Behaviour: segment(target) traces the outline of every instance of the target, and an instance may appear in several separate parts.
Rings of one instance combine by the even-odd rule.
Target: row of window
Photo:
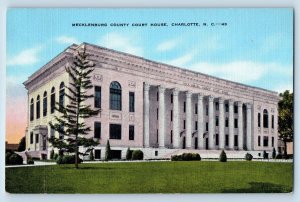
[[[121,136],[122,132],[122,128],[121,124],[110,124],[109,127],[109,138],[112,139],[122,139]],[[94,122],[94,138],[102,139],[101,138],[101,122]],[[135,133],[134,130],[134,125],[129,125],[129,140],[134,140]]]
[[[269,145],[269,137],[267,136],[263,136],[263,145],[264,147],[268,147]],[[261,147],[261,136],[258,136],[258,143],[257,141],[259,147],[260,145]],[[274,137],[272,137],[271,142],[271,146],[274,147]]]
[[[265,128],[269,128],[269,117],[268,112],[265,108],[264,110],[263,113],[263,127]],[[258,127],[261,127],[261,113],[258,113]],[[274,128],[274,115],[272,115],[271,118],[271,126],[273,130]]]

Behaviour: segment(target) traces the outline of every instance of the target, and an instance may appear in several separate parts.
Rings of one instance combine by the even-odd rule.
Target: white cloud
[[[58,43],[63,44],[69,44],[67,45],[76,44],[80,44],[79,40],[74,37],[66,36],[59,36],[61,37],[57,37],[56,40]]]
[[[7,60],[7,64],[8,66],[17,65],[31,65],[37,63],[39,60],[38,55],[42,49],[41,45],[33,48],[26,49],[20,52],[14,56],[8,56]]]
[[[183,67],[187,67],[187,64],[191,62],[194,58],[194,57],[197,53],[197,51],[195,50],[193,50],[181,56],[170,60],[164,61],[164,63],[180,67],[185,66]]]
[[[159,44],[158,45],[156,49],[158,50],[156,51],[161,51],[161,52],[170,50],[174,48],[180,44],[180,40],[176,39],[171,40],[165,41]]]
[[[105,47],[128,53],[135,55],[142,56],[143,54],[143,48],[137,45],[137,41],[138,39],[132,35],[128,36],[123,35],[119,33],[113,32],[111,32],[102,37],[98,44]]]
[[[291,82],[290,84],[288,83],[284,84],[281,84],[276,86],[273,90],[279,93],[283,93],[284,91],[289,90],[291,92],[293,92],[293,85]]]

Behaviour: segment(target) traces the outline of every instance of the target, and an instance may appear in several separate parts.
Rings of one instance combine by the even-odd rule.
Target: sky
[[[139,56],[152,60],[165,63],[241,83],[279,92],[286,90],[293,91],[293,9],[265,9],[261,8],[253,9],[97,9],[35,9],[9,9],[7,13],[7,35],[6,82],[7,86],[6,107],[6,140],[11,143],[17,143],[25,133],[27,118],[27,92],[22,83],[32,74],[74,42],[78,44],[85,42],[98,45]],[[107,26],[96,27],[78,26],[72,26],[72,23],[106,23]],[[199,26],[172,26],[172,23],[198,23]],[[165,23],[169,26],[150,26],[150,23]],[[147,26],[132,26],[132,23],[147,23]],[[130,26],[111,26],[111,24],[121,24],[126,22]]]

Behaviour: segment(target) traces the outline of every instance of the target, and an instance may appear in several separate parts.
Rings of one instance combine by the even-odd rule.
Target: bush
[[[247,153],[245,156],[245,160],[250,161],[254,158],[253,157],[250,153]]]
[[[282,159],[283,158],[282,154],[278,153],[280,154],[277,154],[276,159]]]
[[[34,164],[34,162],[32,158],[30,158],[27,160],[27,164]]]
[[[54,158],[54,150],[51,150],[50,153],[50,159],[53,160]]]
[[[132,156],[133,150],[130,150],[129,146],[126,153],[126,160],[131,160],[132,158]]]
[[[5,159],[5,164],[7,164],[8,166],[9,162],[9,157],[13,154],[10,152],[6,152]]]
[[[268,153],[267,155],[266,151],[263,151],[263,159],[268,159]]]
[[[53,160],[57,160],[57,159],[59,155],[56,153],[53,155]]]
[[[197,153],[184,153],[181,155],[175,155],[171,156],[171,161],[197,161],[201,160],[201,158],[199,154]]]
[[[193,153],[192,156],[192,160],[196,161],[199,160],[200,162],[201,159],[200,154],[196,153]]]
[[[171,161],[182,161],[182,155],[172,155],[171,157]]]
[[[276,157],[276,151],[274,147],[273,146],[272,157],[274,160]]]
[[[132,153],[132,158],[130,159],[135,160],[143,160],[143,152],[140,150],[134,150]]]
[[[58,164],[62,164],[62,162],[63,156],[59,155],[58,156],[56,159],[56,163]]]
[[[227,158],[226,154],[224,150],[223,149],[220,155],[219,160],[221,162],[227,162]]]
[[[91,150],[89,155],[89,159],[90,161],[94,161],[95,159],[94,158],[94,154],[93,150]]]
[[[182,161],[191,161],[192,159],[192,153],[183,153],[182,156]]]
[[[109,140],[107,140],[106,148],[105,153],[105,161],[111,160],[112,156],[111,158],[111,152]]]
[[[23,158],[19,155],[15,153],[14,153],[10,155],[8,159],[8,165],[22,165],[23,163]]]
[[[75,155],[65,155],[63,156],[59,156],[56,162],[58,163],[56,164],[75,164]],[[78,158],[79,162],[77,163],[81,163],[82,161],[82,159]]]

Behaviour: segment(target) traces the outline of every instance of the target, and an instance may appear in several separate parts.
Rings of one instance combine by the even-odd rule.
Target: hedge
[[[132,153],[132,158],[130,159],[135,160],[143,160],[143,156],[144,156],[142,151],[140,150],[134,150]]]
[[[200,155],[197,153],[184,153],[180,155],[172,155],[171,157],[171,161],[200,161],[201,159]]]

